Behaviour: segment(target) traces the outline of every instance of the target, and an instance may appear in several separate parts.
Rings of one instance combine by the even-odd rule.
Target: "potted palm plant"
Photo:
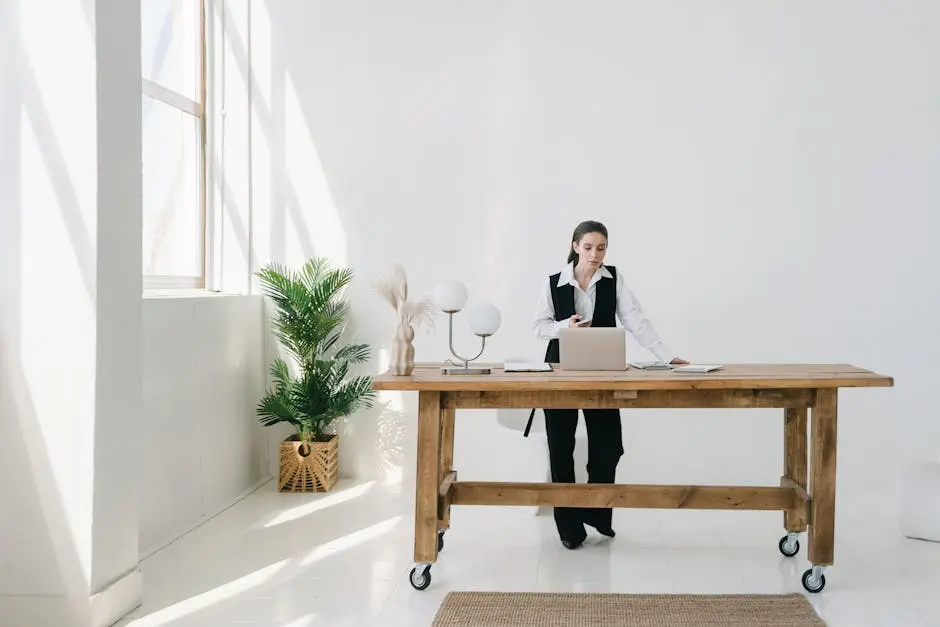
[[[339,456],[338,436],[333,429],[336,420],[373,405],[375,395],[370,376],[350,376],[350,365],[367,362],[371,349],[365,344],[341,344],[348,304],[343,297],[345,289],[352,279],[353,271],[347,268],[333,269],[325,258],[314,257],[297,272],[277,263],[267,264],[258,274],[263,292],[274,305],[272,323],[275,335],[293,363],[293,369],[284,358],[276,358],[269,369],[274,382],[256,407],[261,424],[268,426],[283,422],[293,425],[297,431],[280,444],[279,491],[330,491],[338,478]]]

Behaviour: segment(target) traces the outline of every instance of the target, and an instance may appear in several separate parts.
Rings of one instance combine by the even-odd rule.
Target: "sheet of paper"
[[[673,368],[673,372],[682,373],[706,373],[716,371],[721,369],[723,365],[711,364],[690,364]]]
[[[507,372],[551,372],[552,368],[550,364],[546,363],[524,362],[506,362],[503,369]]]

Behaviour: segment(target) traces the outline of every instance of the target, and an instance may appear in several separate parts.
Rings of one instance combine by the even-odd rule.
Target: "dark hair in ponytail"
[[[598,233],[604,236],[605,239],[608,239],[608,232],[606,227],[600,222],[589,220],[580,223],[575,229],[572,236],[571,245],[579,243],[584,236],[590,233]],[[570,244],[567,262],[578,264],[579,256],[573,249]]]

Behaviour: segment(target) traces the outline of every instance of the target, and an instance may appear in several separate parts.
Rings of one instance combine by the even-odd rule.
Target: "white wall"
[[[31,2],[4,2],[0,11],[4,88],[0,94],[0,189],[3,195],[0,216],[0,437],[0,520],[0,613],[4,625],[109,625],[140,602],[141,586],[138,564],[138,513],[134,476],[127,471],[136,463],[140,413],[141,268],[140,75],[137,53],[140,46],[139,5],[119,0],[60,3],[52,20],[46,6]]]
[[[143,417],[140,437],[144,451],[137,475],[140,487],[140,544],[142,556],[149,554],[229,506],[268,477],[266,437],[253,411],[264,390],[262,302],[258,296],[185,296],[180,294],[143,299]]]
[[[931,0],[820,3],[553,1],[450,3],[431,2],[322,4],[295,0],[269,0],[251,4],[252,246],[259,264],[272,257],[296,263],[316,253],[356,268],[355,325],[364,340],[387,347],[392,331],[391,313],[369,293],[365,282],[398,260],[407,267],[415,292],[429,292],[443,278],[462,279],[474,299],[493,300],[503,311],[503,324],[486,357],[540,356],[544,348],[528,330],[540,282],[561,264],[572,228],[582,219],[600,219],[611,229],[609,261],[624,272],[661,334],[685,358],[723,362],[848,362],[897,377],[896,389],[845,392],[841,397],[840,487],[892,483],[901,462],[940,454],[940,427],[929,399],[940,339],[935,210],[940,195],[940,7]],[[620,480],[775,483],[782,467],[779,412],[645,412],[625,412],[626,453]],[[457,465],[463,478],[521,478],[543,459],[537,445],[499,427],[491,411],[458,417]],[[414,397],[391,394],[393,439],[410,472]],[[355,458],[374,459],[382,450],[374,413],[349,422],[364,433],[353,446]],[[446,357],[446,326],[416,340],[419,361]],[[472,345],[461,318],[458,346]]]

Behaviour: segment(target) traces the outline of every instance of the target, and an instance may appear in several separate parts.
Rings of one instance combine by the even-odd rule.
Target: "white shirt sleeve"
[[[651,351],[655,356],[657,360],[668,363],[676,356],[662,340],[644,313],[638,300],[632,292],[626,285],[622,274],[617,272],[617,314],[621,323],[636,339],[641,345]]]
[[[555,321],[555,314],[551,294],[550,278],[546,279],[540,292],[537,307],[533,320],[532,327],[538,339],[543,340],[550,340],[558,337],[558,330],[563,326],[568,324],[567,320],[559,321]]]

